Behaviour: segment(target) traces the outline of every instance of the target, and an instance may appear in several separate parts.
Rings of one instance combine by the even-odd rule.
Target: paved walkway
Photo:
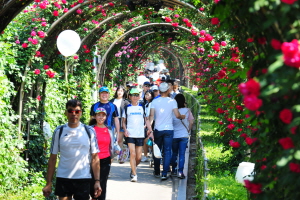
[[[130,182],[130,172],[131,170],[129,161],[123,164],[118,164],[115,158],[111,168],[110,175],[111,176],[108,180],[107,189],[107,200],[186,200],[186,189],[187,179],[180,179],[176,177],[169,176],[168,180],[161,181],[161,179],[153,177],[153,172],[154,168],[149,166],[149,162],[141,162],[137,170],[138,182]],[[187,148],[186,155],[185,154],[186,160],[184,169],[184,173],[187,177],[188,162],[189,154],[189,148]],[[167,174],[170,175],[170,173]]]

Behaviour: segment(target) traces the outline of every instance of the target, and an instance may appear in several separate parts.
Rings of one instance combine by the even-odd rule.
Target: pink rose
[[[23,43],[22,46],[23,48],[27,48],[28,47],[28,43]]]
[[[40,69],[36,69],[33,71],[35,72],[33,73],[37,75],[40,74]]]
[[[180,16],[177,14],[175,14],[174,17],[177,18]]]
[[[40,38],[44,38],[45,37],[45,33],[42,31],[38,31],[38,35]]]
[[[45,70],[50,68],[50,66],[48,65],[44,65],[43,69],[45,69]]]
[[[79,9],[77,10],[76,11],[77,14],[82,14],[84,12],[80,9]]]
[[[59,16],[59,11],[55,10],[54,12],[53,10],[53,16],[57,16],[55,17]]]
[[[233,147],[234,148],[239,148],[240,147],[240,143],[238,142],[236,142],[232,140],[230,140],[229,143],[229,145]]]
[[[244,97],[244,101],[243,102],[246,108],[247,108],[252,111],[255,111],[259,109],[262,105],[262,100],[258,98],[255,95],[251,94],[252,95],[248,95]]]
[[[221,44],[221,46],[226,46],[228,44],[224,41],[222,41]]]
[[[45,27],[47,24],[46,22],[41,22],[41,25]]]
[[[294,2],[298,1],[296,0],[282,0],[280,1],[287,4],[291,4],[289,5],[294,4]]]
[[[36,99],[39,101],[41,101],[41,96],[37,96]]]
[[[31,34],[31,36],[36,36],[36,32],[34,31],[32,31]]]
[[[33,45],[39,44],[38,43],[38,39],[32,39],[32,41],[31,41]]]
[[[68,12],[68,8],[64,8],[63,12],[66,13]]]
[[[76,59],[80,58],[76,55],[72,58]]]

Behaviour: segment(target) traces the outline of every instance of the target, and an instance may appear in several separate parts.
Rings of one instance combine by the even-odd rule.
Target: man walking
[[[153,100],[151,104],[150,117],[149,117],[151,125],[155,114],[155,119],[154,136],[155,142],[161,150],[163,146],[163,170],[161,176],[161,180],[166,180],[169,169],[171,157],[171,153],[173,137],[174,133],[173,128],[172,113],[174,112],[176,118],[180,119],[184,119],[186,115],[182,115],[179,113],[177,104],[175,100],[170,98],[169,95],[170,92],[168,83],[161,83],[159,87],[161,97]],[[155,177],[160,177],[160,159],[154,158],[154,173]]]
[[[107,126],[112,129],[116,128],[115,129],[117,136],[117,138],[119,138],[120,124],[118,116],[119,116],[119,114],[116,105],[115,105],[111,102],[109,102],[110,92],[110,90],[105,86],[104,86],[99,89],[99,97],[100,101],[92,105],[90,112],[90,118],[93,119],[95,115],[95,110],[96,112],[97,108],[102,107],[106,110],[107,114],[107,117],[104,123]]]
[[[139,92],[137,88],[132,88],[129,95],[130,96],[131,104],[127,105],[124,109],[122,116],[123,120],[122,126],[123,124],[124,134],[127,138],[127,142],[129,147],[130,153],[130,159],[131,171],[130,176],[132,182],[137,182],[137,177],[136,168],[141,161],[142,153],[142,149],[144,142],[145,135],[144,132],[144,125],[146,121],[146,123],[148,130],[147,134],[151,137],[153,137],[153,132],[149,122],[146,118],[145,114],[145,110],[143,105],[139,103]]]
[[[98,155],[99,150],[96,139],[94,130],[90,127],[85,125],[80,122],[80,118],[82,114],[82,105],[80,101],[75,99],[67,101],[66,108],[65,114],[69,121],[64,125],[57,127],[53,134],[47,173],[46,181],[47,181],[46,185],[42,190],[45,197],[48,197],[52,191],[52,179],[55,171],[58,151],[60,154],[60,159],[56,175],[56,182],[55,193],[59,198],[59,200],[70,200],[73,198],[76,200],[89,200],[90,184],[91,176],[90,169],[92,169],[95,177],[94,192],[95,196],[99,196],[101,194],[100,179],[100,167]]]

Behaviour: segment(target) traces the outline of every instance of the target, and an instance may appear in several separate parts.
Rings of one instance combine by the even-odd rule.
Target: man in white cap
[[[161,83],[159,87],[160,92],[161,96],[157,98],[152,101],[149,119],[152,125],[155,114],[154,138],[155,142],[161,150],[163,146],[163,170],[161,176],[161,180],[165,180],[168,179],[167,172],[168,174],[170,163],[171,157],[171,153],[173,137],[174,134],[173,127],[172,117],[173,111],[177,119],[184,119],[186,115],[181,115],[178,110],[177,102],[169,97],[169,87],[168,83]],[[160,159],[154,158],[154,177],[160,177]]]

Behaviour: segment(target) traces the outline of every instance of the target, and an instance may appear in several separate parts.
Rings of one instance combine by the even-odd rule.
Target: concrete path
[[[141,162],[137,170],[138,182],[130,182],[130,172],[131,170],[129,161],[123,164],[119,164],[115,159],[111,166],[110,177],[108,180],[107,189],[107,194],[106,199],[109,200],[186,200],[186,191],[187,179],[179,179],[179,178],[170,176],[170,173],[168,173],[169,177],[168,180],[161,181],[161,179],[153,176],[153,172],[154,168],[149,166],[149,162]],[[185,162],[184,173],[188,178],[188,168],[189,148],[187,148],[185,156]]]

